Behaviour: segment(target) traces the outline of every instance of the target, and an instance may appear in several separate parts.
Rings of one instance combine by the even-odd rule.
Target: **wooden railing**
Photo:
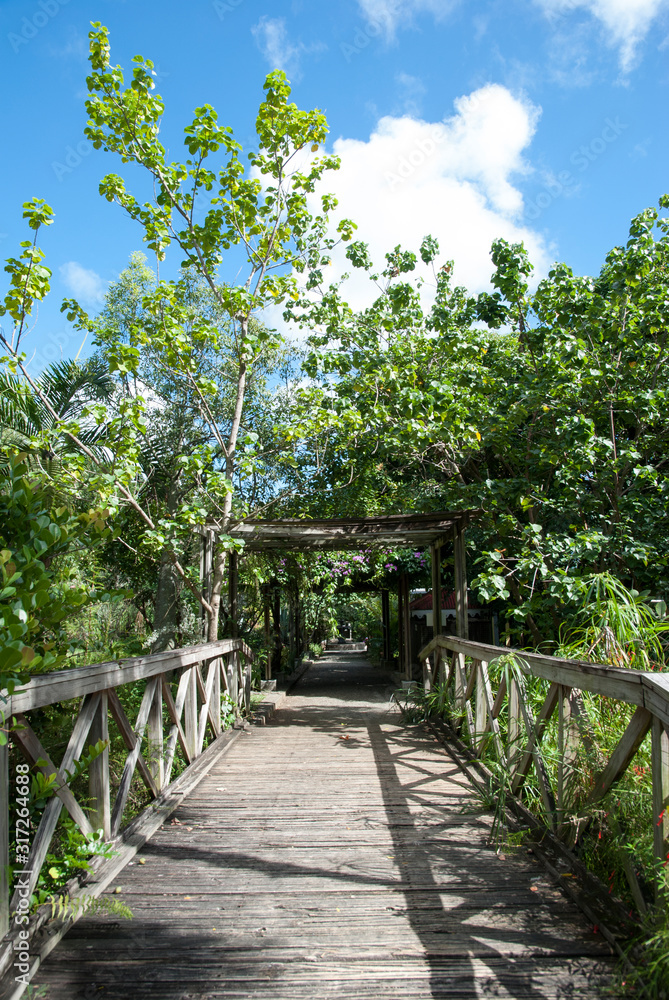
[[[559,838],[571,843],[588,822],[588,816],[626,772],[649,731],[652,739],[652,819],[653,849],[659,871],[669,860],[669,674],[625,669],[499,647],[448,636],[438,636],[420,652],[425,692],[438,692],[442,708],[448,704],[461,734],[478,758],[491,755],[499,763],[508,791],[519,798],[530,770],[534,767],[547,825]],[[583,690],[636,708],[608,762],[602,760],[593,784],[584,792],[581,779],[579,797],[574,790],[579,781],[577,761],[580,740],[591,740],[582,695]],[[557,709],[557,767],[542,754],[542,740]],[[637,908],[643,912],[647,906],[632,864],[625,864],[624,872]],[[529,693],[534,677],[548,682],[548,690],[536,715],[531,708]],[[498,679],[493,687],[489,665],[506,654],[513,654],[513,668],[494,671]],[[655,874],[656,894],[664,881]]]
[[[101,829],[106,842],[119,835],[133,777],[137,769],[152,800],[170,786],[178,745],[187,767],[201,755],[207,734],[215,738],[221,734],[222,693],[228,693],[227,706],[249,711],[252,652],[240,639],[232,639],[155,654],[71,669],[35,677],[13,695],[2,699],[11,739],[31,768],[55,777],[55,794],[48,799],[36,831],[30,831],[25,819],[21,825],[31,843],[29,855],[22,858],[19,867],[30,873],[8,903],[6,893],[0,910],[0,937],[5,932],[20,900],[31,897],[64,807],[86,837]],[[60,765],[54,763],[29,722],[34,710],[80,698],[79,708]],[[85,806],[80,805],[68,784],[68,776],[86,748],[97,744],[99,751],[88,768],[88,798]],[[109,721],[114,723],[127,751],[121,778],[112,798],[109,764]],[[140,680],[146,683],[135,724],[128,719],[117,689]],[[9,845],[9,795],[0,804],[0,845]],[[0,859],[5,876],[7,857]],[[169,732],[164,731],[164,719],[168,720]]]

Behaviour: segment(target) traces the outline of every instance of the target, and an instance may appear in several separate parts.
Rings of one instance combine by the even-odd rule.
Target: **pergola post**
[[[304,646],[303,639],[302,616],[298,590],[296,594],[295,607],[295,652],[296,660],[299,660],[303,654]]]
[[[238,635],[238,556],[236,552],[231,552],[229,559],[229,604],[230,626],[230,637],[235,639]]]
[[[432,592],[433,626],[433,639],[442,633],[441,594],[442,594],[441,573],[441,546],[438,544],[430,546],[431,558]]]
[[[381,592],[382,628],[383,654],[384,665],[387,667],[391,657],[390,619],[390,611],[389,590],[384,588]]]
[[[404,573],[400,575],[398,594],[399,627],[401,640],[399,644],[399,672],[407,680],[411,680],[411,641],[410,618],[410,608],[408,575]]]
[[[465,531],[464,527],[459,530],[455,526],[453,530],[454,553],[455,596],[456,612],[456,635],[460,638],[467,639],[469,634],[468,625],[468,610],[467,585]]]
[[[281,591],[279,586],[277,585],[274,592],[272,613],[274,630],[274,654],[279,671],[281,668],[282,640],[281,627]]]
[[[398,581],[398,589],[397,593],[398,603],[398,619],[397,623],[398,641],[398,671],[401,677],[403,673],[404,663],[404,624],[403,601],[403,595],[402,576]]]
[[[272,675],[272,642],[270,608],[270,591],[268,586],[264,586],[264,633],[266,653],[265,676],[265,680],[270,680]]]
[[[296,653],[296,642],[295,599],[291,589],[289,596],[288,620],[289,657],[291,669],[295,667]]]

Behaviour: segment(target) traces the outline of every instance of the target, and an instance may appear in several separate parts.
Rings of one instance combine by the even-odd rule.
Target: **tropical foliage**
[[[296,407],[302,418],[311,415],[312,446],[301,458],[308,465],[318,454],[320,486],[334,498],[343,485],[352,508],[419,509],[481,508],[483,513],[470,537],[471,548],[481,554],[475,586],[484,600],[500,599],[513,604],[513,617],[533,644],[557,642],[564,617],[581,603],[588,574],[608,571],[629,586],[662,599],[668,589],[666,505],[669,485],[666,468],[668,367],[666,361],[669,296],[666,279],[669,248],[668,221],[650,208],[633,220],[627,245],[612,250],[597,278],[578,278],[564,265],[556,265],[532,292],[528,286],[532,267],[523,248],[497,241],[492,248],[494,292],[474,297],[451,283],[452,264],[436,265],[437,241],[429,236],[419,248],[426,276],[409,281],[419,265],[416,254],[396,249],[386,255],[386,269],[369,277],[378,290],[373,305],[360,312],[351,311],[338,288],[325,289],[318,301],[301,301],[301,323],[313,331],[305,367],[314,383],[302,390]],[[366,246],[353,242],[347,253],[354,267],[372,271]]]
[[[70,299],[62,309],[93,346],[90,358],[67,360],[34,375],[25,356],[30,317],[49,290],[51,276],[37,239],[54,214],[38,197],[23,205],[30,238],[7,263],[8,286],[2,303],[0,407],[0,688],[10,691],[30,673],[218,637],[230,630],[230,607],[223,596],[228,556],[243,547],[229,533],[235,521],[252,514],[317,517],[461,509],[478,510],[468,537],[472,584],[480,601],[494,604],[517,644],[627,667],[664,670],[666,663],[668,564],[669,219],[649,208],[632,220],[627,243],[609,252],[598,276],[578,276],[561,263],[536,282],[524,246],[493,243],[491,291],[475,295],[453,284],[453,262],[440,260],[438,238],[427,235],[419,248],[391,247],[378,268],[349,220],[331,222],[337,201],[322,188],[338,159],[324,151],[329,129],[322,111],[297,108],[283,72],[268,75],[256,122],[259,151],[247,154],[209,104],[199,108],[184,129],[184,159],[172,162],[159,138],[163,101],[154,91],[153,63],[136,56],[129,82],[111,59],[107,30],[95,23],[90,35],[86,138],[149,181],[154,197],[139,201],[122,175],[109,172],[101,181],[100,194],[123,209],[167,278],[135,252],[93,317]],[[241,559],[238,628],[248,643],[282,667],[352,621],[358,638],[379,639],[376,588],[394,588],[401,571],[417,586],[430,586],[424,552],[368,551],[353,554],[253,555]],[[369,306],[355,311],[347,302],[347,282],[326,284],[327,267],[340,240],[352,268],[370,277]],[[51,891],[96,849],[64,827],[61,840],[70,862],[51,857]],[[209,591],[199,579],[200,532],[215,526],[217,538]],[[606,718],[595,700],[586,705],[597,740],[613,743],[623,721]],[[268,309],[278,307],[305,332],[294,345],[268,325]],[[43,741],[58,729],[58,715],[45,713]]]

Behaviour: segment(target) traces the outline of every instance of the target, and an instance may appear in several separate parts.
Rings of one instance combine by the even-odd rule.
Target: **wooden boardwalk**
[[[403,727],[388,701],[389,690],[360,655],[330,659],[311,669],[269,724],[243,733],[161,830],[119,878],[120,897],[135,913],[132,922],[97,915],[81,919],[47,960],[33,983],[45,986],[44,1000],[217,1000],[221,998],[272,998],[278,1000],[477,998],[610,998],[613,963],[607,946],[555,887],[533,856],[500,857],[486,845],[492,818],[469,789],[466,779],[431,736],[419,727]]]

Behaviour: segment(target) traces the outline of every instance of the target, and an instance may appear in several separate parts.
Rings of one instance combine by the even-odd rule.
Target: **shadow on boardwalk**
[[[82,919],[44,966],[38,982],[47,985],[50,1000],[99,997],[111,1000],[215,1000],[234,997],[296,998],[457,998],[492,997],[531,998],[604,997],[611,964],[607,949],[555,888],[532,857],[503,858],[486,846],[492,819],[473,795],[464,775],[420,727],[404,727],[388,705],[389,685],[361,656],[335,657],[310,670],[271,725],[241,738],[177,812],[176,822],[162,829],[143,850],[144,863],[122,873],[122,897],[136,914],[131,924],[96,918]]]

